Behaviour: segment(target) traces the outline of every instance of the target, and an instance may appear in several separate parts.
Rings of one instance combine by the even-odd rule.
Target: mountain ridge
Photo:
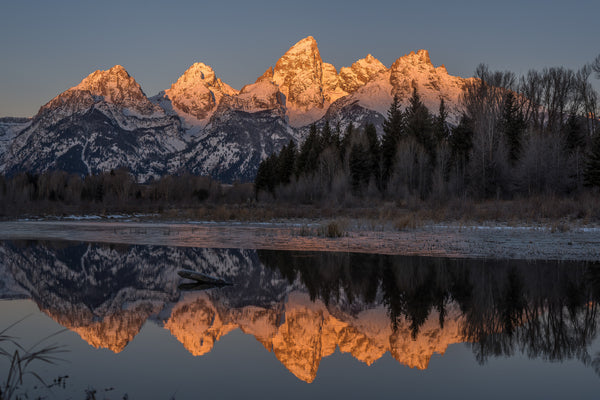
[[[29,123],[11,125],[10,134],[0,140],[1,171],[10,175],[20,171],[40,172],[59,168],[83,175],[125,166],[141,181],[184,170],[199,174],[207,174],[225,182],[252,181],[260,161],[292,140],[301,143],[311,124],[323,125],[327,120],[344,128],[351,123],[359,127],[373,122],[381,134],[381,124],[394,96],[398,96],[404,108],[413,89],[417,89],[427,107],[434,113],[443,97],[449,112],[449,123],[456,124],[461,114],[460,95],[471,78],[466,79],[449,75],[444,65],[434,67],[426,49],[405,54],[388,67],[370,54],[346,67],[338,68],[322,59],[316,40],[310,35],[292,46],[254,82],[236,90],[219,78],[215,69],[202,62],[194,63],[167,89],[149,98],[131,75],[120,65],[91,73],[78,84],[58,95],[42,106]]]

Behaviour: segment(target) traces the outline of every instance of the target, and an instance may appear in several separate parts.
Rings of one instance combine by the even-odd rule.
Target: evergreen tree
[[[438,143],[441,143],[445,141],[449,138],[449,131],[447,123],[447,119],[448,113],[445,106],[445,102],[443,98],[440,98],[440,104],[438,114],[435,118],[433,130],[434,130],[434,135]]]
[[[404,128],[404,117],[401,108],[400,100],[398,96],[399,95],[395,95],[391,104],[387,112],[387,117],[384,121],[382,126],[385,134],[394,136],[401,136],[403,132]]]
[[[261,191],[267,191],[273,195],[276,184],[277,177],[276,176],[276,166],[278,163],[278,157],[275,152],[268,157],[260,162],[255,180],[255,197],[258,198],[258,193]]]
[[[376,127],[372,123],[368,123],[365,128],[365,134],[368,143],[369,163],[368,167],[369,173],[375,180],[379,189],[381,189],[380,156],[381,158],[381,146],[377,134]]]
[[[336,124],[336,126],[333,135],[333,143],[337,150],[339,151],[341,145],[342,135],[341,130],[340,123],[339,120]]]
[[[436,146],[433,134],[433,121],[428,109],[422,102],[416,88],[413,88],[413,94],[409,100],[409,105],[405,112],[405,123],[407,135],[413,137],[417,142],[425,151],[428,157],[428,165],[426,165],[425,179],[421,179],[421,183],[425,185],[419,188],[421,193],[427,192],[430,185],[431,176],[436,164]],[[415,169],[423,165],[415,162]]]
[[[584,178],[586,186],[595,186],[600,187],[600,133],[597,133],[593,141],[592,147],[586,163],[586,167],[584,173]]]
[[[387,117],[383,123],[383,128],[384,134],[382,138],[381,150],[382,156],[382,178],[383,186],[386,186],[392,173],[396,155],[398,142],[404,134],[405,128],[405,124],[404,113],[401,111],[399,97],[395,95],[392,103],[387,113]]]
[[[289,184],[292,176],[294,172],[294,168],[297,155],[296,145],[294,141],[291,139],[287,146],[284,146],[279,155],[278,161],[279,167],[278,165],[279,178],[277,184]]]
[[[309,174],[315,170],[320,150],[320,138],[315,124],[312,124],[309,131],[309,134],[300,149],[298,156],[296,168],[296,176],[298,177],[303,174]]]
[[[370,161],[369,152],[362,143],[358,142],[352,145],[349,157],[349,161],[350,175],[353,192],[358,195],[368,183],[369,177],[369,165]]]
[[[523,115],[521,111],[516,103],[514,95],[511,91],[507,93],[503,106],[502,115],[500,119],[500,128],[505,135],[509,153],[508,156],[512,165],[515,165],[519,158],[520,158],[522,137],[524,133],[526,125]]]
[[[430,153],[434,152],[434,143],[432,139],[433,127],[431,116],[426,106],[422,103],[416,88],[413,89],[413,94],[409,100],[409,105],[405,112],[405,128],[407,135],[412,136]]]
[[[450,137],[451,160],[451,164],[454,168],[457,174],[464,176],[467,165],[469,161],[469,155],[473,145],[473,124],[470,118],[465,114],[463,114],[460,120],[459,125],[454,128]]]
[[[350,145],[354,131],[354,126],[352,122],[347,126],[347,127],[344,135],[340,143],[340,151],[339,149],[340,156],[340,160],[343,162],[345,159],[346,154],[350,151]]]
[[[320,139],[321,137],[321,146],[322,148],[326,148],[334,144],[334,136],[330,125],[328,120],[326,120],[325,124],[321,132]]]

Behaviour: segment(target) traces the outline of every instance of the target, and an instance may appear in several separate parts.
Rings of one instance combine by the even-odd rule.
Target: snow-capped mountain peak
[[[137,82],[128,73],[122,65],[116,65],[108,70],[98,70],[94,72],[81,81],[78,85],[68,90],[71,91],[87,91],[93,96],[101,97],[102,100],[136,112],[142,115],[150,115],[156,113],[163,113],[161,109],[150,102]]]
[[[53,123],[73,114],[87,111],[93,106],[101,103],[105,104],[105,108],[115,108],[123,111],[129,115],[133,114],[142,117],[165,116],[164,110],[158,106],[150,102],[135,79],[129,75],[122,66],[117,65],[108,70],[98,70],[87,76],[77,85],[60,94],[41,107],[38,114],[34,117],[34,121],[45,121],[45,124]]]
[[[372,80],[376,76],[383,71],[387,71],[387,67],[377,59],[370,54],[369,54],[364,58],[353,63],[351,67],[342,67],[340,70],[340,85],[342,89],[349,93],[352,93]]]
[[[323,70],[322,61],[316,41],[311,35],[292,46],[276,63],[273,74],[273,81],[278,85],[280,90],[286,97],[288,108],[291,112],[307,112],[314,108],[323,109],[325,100],[323,94],[322,86]]]
[[[392,87],[392,94],[398,96],[404,103],[411,96],[412,92],[416,88],[423,102],[432,113],[436,113],[441,99],[444,98],[449,112],[449,121],[457,124],[461,111],[459,97],[469,79],[449,75],[445,66],[435,67],[431,61],[428,50],[420,50],[400,57],[391,65],[389,81]]]
[[[176,110],[189,115],[198,120],[207,120],[216,109],[219,103],[224,96],[231,96],[237,94],[237,91],[217,77],[213,69],[204,63],[198,62],[189,67],[180,78],[165,91],[165,96],[169,99]]]

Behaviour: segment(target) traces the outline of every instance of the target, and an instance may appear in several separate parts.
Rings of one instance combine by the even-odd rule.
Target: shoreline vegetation
[[[476,199],[469,197],[453,197],[446,200],[423,200],[415,196],[398,202],[377,198],[355,198],[343,204],[327,201],[311,203],[269,199],[255,200],[253,183],[223,185],[209,178],[189,175],[164,177],[153,183],[137,184],[125,169],[83,178],[60,171],[54,171],[38,175],[24,173],[11,178],[0,177],[0,221],[12,221],[20,219],[42,220],[83,219],[91,215],[104,220],[116,215],[133,216],[136,220],[183,222],[189,221],[238,222],[274,222],[354,220],[358,226],[367,226],[374,230],[390,229],[405,230],[433,224],[476,225],[491,225],[545,227],[563,231],[579,227],[600,225],[600,189],[586,188],[572,195],[538,195],[505,199]]]

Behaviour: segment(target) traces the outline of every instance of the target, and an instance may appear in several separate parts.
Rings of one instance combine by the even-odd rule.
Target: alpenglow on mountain
[[[444,66],[434,67],[426,49],[400,57],[388,68],[370,54],[339,71],[331,64],[323,61],[315,39],[310,36],[293,45],[281,58],[253,83],[236,90],[220,79],[211,67],[201,62],[195,63],[167,89],[150,98],[120,64],[106,71],[95,71],[77,85],[60,94],[41,107],[32,119],[0,118],[0,172],[11,175],[20,172],[44,172],[50,170],[62,170],[83,175],[108,171],[125,166],[142,182],[168,174],[187,172],[199,175],[209,175],[223,182],[252,181],[260,161],[292,140],[301,143],[311,124],[322,126],[326,122],[344,129],[352,122],[357,128],[373,122],[379,130],[394,96],[398,96],[404,107],[415,87],[427,108],[435,114],[443,98],[449,112],[448,122],[456,123],[461,113],[459,98],[469,80],[449,75]]]

